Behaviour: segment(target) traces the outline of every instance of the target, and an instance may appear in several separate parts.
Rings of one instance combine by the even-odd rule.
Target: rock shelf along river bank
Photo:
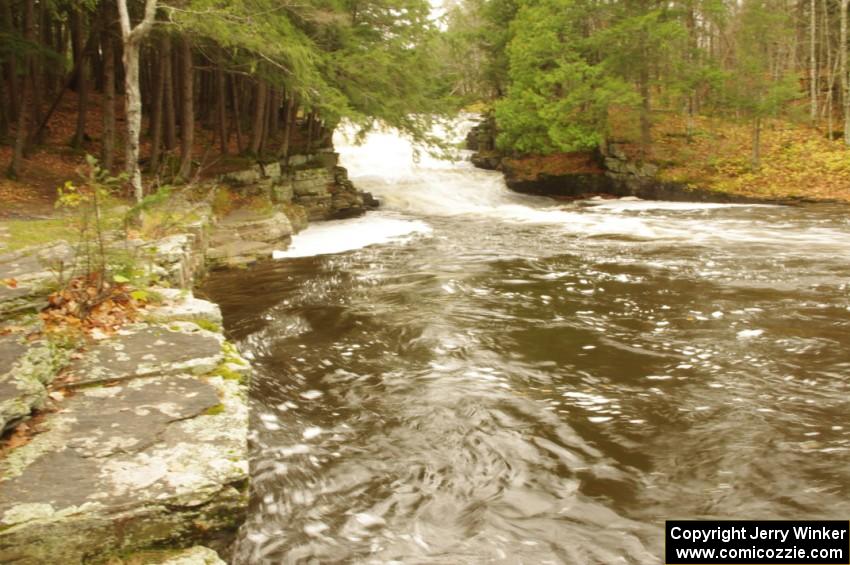
[[[208,269],[243,267],[288,247],[292,235],[312,221],[359,214],[371,205],[369,197],[356,191],[330,151],[311,156],[294,156],[286,167],[269,163],[220,178],[222,188],[250,197],[253,207],[230,210],[217,217],[209,205],[185,203],[184,221],[162,239],[129,243],[146,258],[143,267],[161,286],[145,290],[158,300],[141,310],[137,319],[112,333],[95,332],[84,342],[64,343],[55,335],[45,338],[36,312],[43,308],[63,266],[73,264],[77,250],[64,241],[2,253],[11,231],[0,224],[0,423],[5,439],[0,457],[0,562],[27,564],[60,563],[166,563],[183,565],[223,563],[247,511],[249,492],[249,389],[252,367],[223,336],[221,312],[216,304],[195,297],[191,290]]]

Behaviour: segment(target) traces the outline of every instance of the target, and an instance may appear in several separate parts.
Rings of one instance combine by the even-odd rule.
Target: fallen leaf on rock
[[[30,429],[26,422],[18,425],[5,442],[4,448],[7,450],[11,450],[24,445],[29,442],[30,438],[29,431]]]
[[[64,288],[50,295],[48,306],[39,314],[49,331],[79,330],[93,338],[99,340],[107,338],[123,325],[135,320],[139,304],[132,296],[132,291],[124,284],[112,285],[104,281],[100,274],[72,278]]]

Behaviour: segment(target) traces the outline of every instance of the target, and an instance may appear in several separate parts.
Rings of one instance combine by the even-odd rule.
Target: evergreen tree
[[[731,107],[740,115],[748,116],[752,123],[752,144],[751,165],[756,170],[761,166],[761,132],[765,118],[776,115],[786,103],[801,94],[794,74],[789,72],[782,57],[783,40],[787,37],[790,30],[790,21],[783,9],[781,2],[776,0],[745,0],[736,19],[735,40],[735,65],[728,74],[729,79],[724,92]]]

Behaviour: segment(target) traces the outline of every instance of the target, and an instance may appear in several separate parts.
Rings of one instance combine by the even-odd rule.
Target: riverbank
[[[36,315],[8,316],[0,326],[0,422],[5,433],[0,459],[0,561],[17,563],[156,562],[169,558],[169,552],[139,561],[135,553],[153,548],[182,548],[202,543],[223,552],[244,519],[247,501],[248,471],[247,445],[248,423],[247,383],[252,368],[222,336],[220,311],[215,304],[194,298],[189,290],[157,288],[158,301],[139,309],[135,319],[112,332],[92,332],[86,336],[49,331]],[[21,276],[26,285],[40,277],[27,256],[19,254],[10,261],[8,255],[0,257],[0,273]]]
[[[750,129],[747,125],[705,116],[695,116],[689,125],[683,115],[658,116],[653,129],[654,146],[648,159],[642,159],[636,141],[637,133],[629,116],[620,116],[612,127],[619,137],[596,152],[510,157],[494,150],[494,124],[485,122],[470,134],[471,148],[478,151],[473,160],[479,167],[503,171],[509,187],[516,191],[572,199],[596,195],[635,196],[646,199],[718,202],[759,202],[782,203],[818,202],[850,202],[850,155],[840,140],[829,140],[821,133],[810,128],[778,120],[767,122],[762,133],[761,166],[755,170],[751,164]]]
[[[358,215],[377,203],[354,188],[332,150],[313,154],[291,157],[289,163],[266,163],[222,175],[217,181],[174,194],[147,210],[141,225],[113,244],[134,258],[135,295],[122,323],[96,325],[80,332],[73,318],[57,332],[39,312],[54,301],[80,249],[66,242],[74,240],[74,216],[0,223],[0,424],[4,434],[0,450],[0,561],[26,563],[62,562],[165,563],[175,554],[198,544],[180,563],[216,563],[215,550],[224,557],[246,514],[248,499],[248,390],[251,366],[224,337],[219,306],[194,297],[191,290],[210,269],[245,267],[289,246],[291,236],[312,221]]]

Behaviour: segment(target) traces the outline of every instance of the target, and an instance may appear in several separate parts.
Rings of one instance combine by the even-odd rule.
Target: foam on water
[[[617,199],[609,200],[594,199],[586,202],[585,205],[591,205],[597,209],[603,209],[615,211],[667,210],[678,211],[690,211],[709,210],[729,208],[766,207],[772,205],[756,204],[738,204],[695,202],[652,201],[629,197]]]
[[[301,257],[339,253],[359,249],[370,245],[405,242],[414,234],[426,234],[431,231],[429,226],[423,221],[398,218],[380,213],[372,213],[367,216],[351,219],[312,224],[302,232],[293,237],[292,245],[286,251],[275,251],[273,255],[274,259]]]
[[[479,170],[466,159],[468,152],[459,152],[457,161],[444,160],[423,152],[418,154],[409,140],[392,131],[372,132],[360,146],[353,142],[353,130],[340,128],[335,137],[335,144],[352,179],[358,187],[376,194],[388,209],[419,218],[432,216],[447,217],[467,216],[492,219],[507,223],[544,224],[559,228],[567,235],[598,237],[618,237],[668,243],[687,241],[691,245],[714,245],[719,243],[741,245],[757,244],[775,246],[784,253],[810,253],[820,251],[827,254],[850,255],[844,230],[800,225],[790,231],[772,218],[766,221],[741,216],[741,210],[748,208],[781,208],[767,205],[646,201],[633,198],[585,201],[575,204],[563,204],[544,198],[515,193],[507,188],[500,172]],[[461,139],[470,124],[468,118],[440,133],[450,140]]]

